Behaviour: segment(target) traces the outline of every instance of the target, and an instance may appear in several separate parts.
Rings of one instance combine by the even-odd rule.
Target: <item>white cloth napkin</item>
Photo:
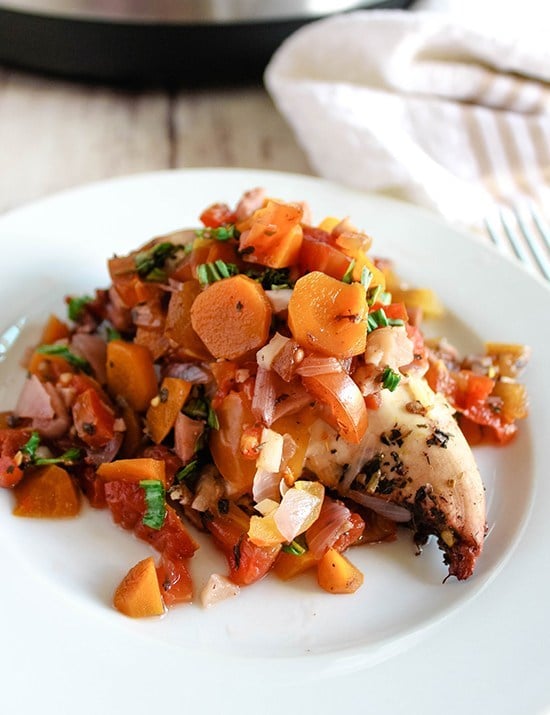
[[[289,38],[277,51],[266,69],[265,84],[279,110],[287,119],[318,174],[364,190],[382,192],[432,208],[451,221],[479,227],[495,202],[510,204],[529,196],[550,213],[550,55],[548,6],[543,2],[527,4],[524,16],[516,16],[516,22],[504,23],[500,13],[458,17],[451,12],[409,11],[361,11],[332,17],[306,26]],[[512,3],[517,11],[523,3]]]

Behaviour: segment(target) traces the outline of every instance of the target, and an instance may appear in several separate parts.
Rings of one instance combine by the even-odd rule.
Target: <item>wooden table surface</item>
[[[51,193],[92,181],[128,174],[172,168],[225,166],[280,170],[312,174],[311,169],[303,152],[297,145],[290,130],[261,86],[176,91],[148,90],[128,90],[41,77],[0,67],[0,214]]]

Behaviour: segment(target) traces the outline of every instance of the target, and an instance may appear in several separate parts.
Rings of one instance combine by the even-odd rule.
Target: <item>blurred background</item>
[[[283,40],[313,21],[359,10],[397,16],[423,13],[425,9],[487,29],[492,55],[486,57],[479,37],[454,31],[452,24],[419,51],[425,83],[430,84],[430,62],[436,53],[440,76],[447,75],[461,107],[478,100],[463,87],[462,72],[479,62],[477,95],[485,87],[482,105],[539,113],[541,124],[526,128],[539,141],[538,153],[547,152],[549,159],[536,165],[538,185],[547,185],[550,171],[550,136],[545,117],[550,103],[544,70],[533,72],[539,84],[528,82],[520,89],[528,105],[507,88],[532,59],[515,51],[515,42],[499,45],[498,31],[518,30],[518,17],[532,28],[547,29],[549,4],[542,0],[525,0],[521,3],[500,3],[495,0],[368,0],[364,2],[315,0],[0,0],[0,214],[58,190],[109,177],[171,168],[231,166],[322,174],[306,154],[287,103],[286,118],[276,108],[263,83],[264,69]],[[308,66],[321,57],[329,75],[337,59],[310,45],[303,63]],[[403,34],[403,51],[406,55],[424,33],[422,22]],[[414,71],[404,64],[399,82],[412,84],[404,90],[409,97],[419,91],[414,85]],[[381,67],[384,82],[392,84],[392,67]],[[403,54],[397,44],[390,65]],[[368,82],[376,90],[379,77],[366,77]],[[427,152],[430,136],[414,140],[424,142]],[[435,94],[445,96],[444,81]],[[388,42],[396,34],[387,27]],[[447,40],[454,43],[452,50],[445,50]],[[384,55],[385,40],[380,42],[380,53]],[[529,105],[536,93],[538,106]],[[468,184],[468,168],[461,178]],[[486,169],[477,167],[482,180]],[[496,74],[503,70],[505,83]],[[517,118],[510,113],[511,127]],[[517,178],[515,163],[510,171]]]
[[[91,181],[136,172],[195,166],[238,166],[312,173],[308,161],[262,85],[262,73],[270,57],[283,39],[307,22],[338,12],[370,7],[383,8],[407,7],[407,0],[371,0],[367,2],[304,0],[0,0],[0,213],[55,191]]]

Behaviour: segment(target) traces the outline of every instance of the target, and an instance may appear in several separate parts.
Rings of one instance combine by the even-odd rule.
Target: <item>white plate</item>
[[[545,286],[483,244],[450,228],[431,215],[407,205],[362,194],[317,179],[276,173],[213,169],[151,174],[111,181],[67,192],[0,218],[0,243],[3,260],[0,312],[3,352],[0,364],[0,403],[3,409],[13,406],[23,375],[17,364],[26,345],[36,339],[39,323],[51,311],[63,311],[62,297],[68,293],[83,294],[108,283],[104,259],[113,253],[123,253],[159,233],[197,224],[199,211],[214,201],[235,202],[243,190],[262,184],[273,196],[309,202],[316,220],[328,215],[348,215],[375,237],[374,253],[396,258],[400,273],[414,284],[433,287],[450,311],[443,324],[437,327],[466,350],[486,339],[531,344],[535,353],[525,378],[532,398],[531,413],[516,441],[506,449],[483,448],[476,452],[488,493],[490,533],[475,576],[466,583],[441,582],[445,574],[439,550],[431,543],[418,558],[407,533],[394,544],[353,550],[351,558],[365,573],[365,586],[352,596],[335,597],[319,591],[310,575],[286,585],[271,577],[241,593],[240,597],[204,612],[197,604],[173,610],[161,620],[133,621],[118,615],[109,604],[114,588],[129,566],[149,553],[147,546],[113,525],[107,513],[86,509],[80,518],[59,523],[12,518],[10,493],[0,492],[0,564],[2,568],[0,662],[2,711],[8,713],[60,712],[152,714],[176,707],[213,712],[223,705],[226,712],[333,712],[349,705],[378,713],[457,713],[462,712],[541,713],[550,703],[547,667],[550,663],[550,577],[546,568],[550,529],[547,515],[550,498],[545,442],[550,432],[545,395],[550,354],[548,310],[550,294]],[[223,561],[206,542],[195,558],[194,575],[199,588],[210,569],[223,570]]]

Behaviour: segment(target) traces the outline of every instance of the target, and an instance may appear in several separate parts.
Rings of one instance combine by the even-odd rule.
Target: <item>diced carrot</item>
[[[285,581],[292,579],[313,568],[318,563],[311,551],[307,551],[303,554],[299,556],[281,550],[273,567],[273,570],[278,577]]]
[[[153,398],[157,393],[157,380],[151,354],[147,347],[114,339],[107,344],[107,383],[110,394],[113,398],[122,397],[131,408],[139,412],[146,410]]]
[[[347,358],[364,352],[366,343],[368,307],[364,287],[357,283],[346,284],[320,272],[312,272],[297,280],[288,308],[288,323],[293,336],[302,346],[323,354],[340,358]]]
[[[44,327],[40,339],[40,344],[51,344],[61,339],[68,338],[70,333],[68,325],[62,321],[56,316],[53,313],[49,318]]]
[[[260,348],[267,342],[272,314],[271,305],[261,285],[245,275],[237,275],[215,282],[200,293],[195,300],[191,309],[191,320],[193,328],[214,357],[219,358],[236,359]]]
[[[30,359],[26,367],[29,374],[34,374],[43,381],[50,381],[55,382],[61,374],[74,372],[75,368],[62,358],[58,356],[42,354],[35,350],[32,354]]]
[[[193,328],[191,322],[191,308],[196,298],[201,292],[200,284],[194,280],[188,280],[182,284],[181,288],[172,292],[169,302],[164,335],[169,341],[176,358],[204,360],[211,359],[210,353]]]
[[[117,610],[130,617],[136,618],[163,615],[164,607],[162,600],[153,557],[148,557],[131,568],[117,588],[114,595],[113,604]]]
[[[173,427],[177,417],[185,402],[192,388],[192,384],[182,379],[168,377],[163,379],[159,393],[151,402],[147,412],[146,419],[147,429],[153,441],[158,444],[163,441]]]
[[[127,459],[117,460],[113,462],[99,464],[96,474],[106,481],[120,481],[137,483],[142,480],[158,480],[165,484],[166,482],[164,461],[143,457],[145,458]]]
[[[301,207],[297,205],[280,203],[269,200],[264,207],[257,210],[242,224],[236,226],[241,233],[239,247],[245,261],[260,264],[274,268],[288,267],[296,263],[298,258],[303,237],[301,222],[303,211]]]
[[[336,550],[332,548],[326,552],[318,563],[317,578],[319,584],[326,592],[342,594],[353,593],[363,584],[363,574],[344,556]]]
[[[324,419],[339,432],[346,441],[355,444],[359,443],[364,435],[368,424],[368,415],[364,399],[358,387],[349,375],[343,373],[329,373],[322,375],[302,377],[303,383],[309,392],[328,408],[323,414]]]
[[[16,499],[16,505],[13,512],[16,516],[39,518],[59,518],[72,517],[79,513],[80,507],[80,499],[78,490],[66,470],[56,465],[49,465],[41,467],[34,468],[26,473],[24,479],[15,486],[13,491]]]
[[[113,285],[125,306],[131,308],[140,303],[147,302],[159,296],[162,291],[159,285],[151,282],[146,282],[139,277],[136,271],[135,254],[121,257],[114,257],[108,261],[108,266]],[[153,243],[149,243],[140,250],[145,250],[152,247]]]

